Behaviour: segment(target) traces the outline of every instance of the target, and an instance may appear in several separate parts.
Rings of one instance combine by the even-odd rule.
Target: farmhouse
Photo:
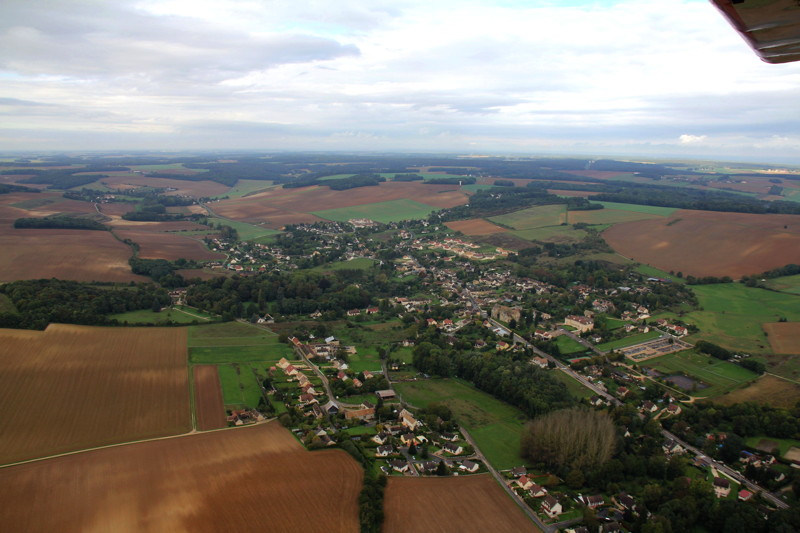
[[[361,408],[363,409],[349,410],[345,410],[344,413],[346,419],[355,419],[366,420],[373,419],[375,415],[375,411],[374,408]]]

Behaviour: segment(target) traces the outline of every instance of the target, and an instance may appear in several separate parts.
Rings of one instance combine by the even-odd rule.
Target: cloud
[[[706,141],[707,137],[706,135],[698,135],[684,134],[679,136],[679,142],[682,144],[695,144],[702,143]]]

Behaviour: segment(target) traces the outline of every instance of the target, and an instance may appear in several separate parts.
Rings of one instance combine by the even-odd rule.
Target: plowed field
[[[452,185],[426,185],[420,182],[386,182],[377,186],[361,187],[338,192],[324,186],[317,186],[289,189],[276,189],[258,193],[242,198],[221,201],[213,204],[213,209],[218,215],[236,220],[266,223],[269,227],[276,228],[288,223],[321,220],[308,213],[312,211],[336,209],[401,199],[410,199],[434,207],[443,208],[461,205],[468,201],[467,195]]]
[[[287,430],[274,422],[253,427],[207,433],[98,450],[0,470],[0,530],[11,532],[69,531],[130,533],[281,532],[359,532],[357,497],[362,485],[362,470],[346,452],[331,450],[310,453],[304,450]]]
[[[116,239],[107,231],[56,229],[16,229],[10,228],[0,233],[0,281],[11,281],[21,279],[55,278],[82,281],[112,281],[116,282],[139,281],[148,281],[149,278],[133,274],[128,263],[131,252],[129,247]]]
[[[178,328],[157,328],[137,329],[92,327],[52,324],[44,332],[0,329],[0,464],[115,443],[186,432],[190,427],[186,329]]]
[[[472,219],[468,220],[453,221],[445,223],[449,228],[469,236],[476,235],[488,235],[498,233],[507,232],[508,230],[482,219]]]
[[[193,368],[195,403],[197,418],[197,428],[202,431],[223,428],[227,425],[218,371],[216,365],[198,365]]]
[[[735,279],[745,275],[755,274],[792,263],[800,263],[800,215],[766,215],[679,210],[669,217],[618,224],[605,231],[603,235],[607,242],[619,253],[636,261],[654,266],[666,271],[682,271],[684,275],[703,276],[730,276]]]
[[[383,533],[448,532],[474,532],[478,533],[495,532],[540,531],[489,474],[482,475],[442,478],[390,478],[385,494],[384,503],[385,518]]]

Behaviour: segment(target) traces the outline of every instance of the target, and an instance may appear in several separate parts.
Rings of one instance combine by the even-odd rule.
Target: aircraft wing
[[[722,13],[764,61],[770,63],[786,63],[800,60],[800,0],[711,0]]]

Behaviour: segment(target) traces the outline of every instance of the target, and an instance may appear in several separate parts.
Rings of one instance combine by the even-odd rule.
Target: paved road
[[[497,481],[505,490],[525,513],[543,533],[552,533],[556,530],[551,526],[544,524],[528,505],[508,486],[507,481],[491,464],[482,453],[477,445],[468,432],[464,427],[459,426],[459,430],[469,444],[473,447],[476,457],[482,461]]]

